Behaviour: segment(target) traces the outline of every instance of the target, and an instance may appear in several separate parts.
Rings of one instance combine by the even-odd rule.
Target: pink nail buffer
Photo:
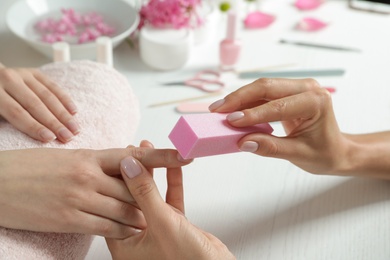
[[[232,127],[227,121],[226,118],[227,114],[217,113],[197,114],[182,115],[169,135],[169,138],[184,159],[194,158],[222,154],[238,152],[240,151],[236,143],[244,136],[251,133],[258,132],[269,134],[273,133],[273,128],[268,123],[260,124],[254,126],[241,128]]]

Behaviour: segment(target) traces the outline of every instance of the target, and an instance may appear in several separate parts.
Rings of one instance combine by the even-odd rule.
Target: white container
[[[141,31],[139,40],[140,56],[144,63],[157,70],[171,70],[178,69],[184,66],[190,57],[193,43],[193,39],[192,32],[187,29],[173,29],[169,28],[165,29],[154,28],[149,26],[144,26]]]

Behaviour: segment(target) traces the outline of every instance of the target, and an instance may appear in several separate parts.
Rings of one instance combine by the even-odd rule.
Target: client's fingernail
[[[58,133],[61,138],[67,142],[71,140],[74,137],[72,133],[66,128],[61,128]]]
[[[56,139],[56,137],[54,133],[49,130],[45,128],[41,129],[43,130],[40,130],[39,134],[43,141],[46,142],[50,142]]]
[[[215,110],[224,104],[225,100],[226,99],[222,99],[218,100],[214,102],[209,106],[209,110],[211,111]]]
[[[179,154],[181,153],[177,153],[177,157],[178,161],[188,163],[186,162],[190,162],[194,159],[185,159]]]
[[[67,107],[68,111],[72,114],[76,114],[77,113],[77,109],[76,105],[72,102],[69,102],[67,105]]]
[[[69,130],[74,134],[78,134],[80,131],[80,127],[78,123],[73,119],[71,119],[66,125]]]
[[[236,112],[234,112],[230,114],[227,116],[227,120],[231,122],[234,121],[238,120],[244,117],[244,113],[240,111]]]
[[[130,156],[123,159],[120,164],[124,172],[129,178],[133,178],[141,174],[142,170],[138,163],[136,162],[134,158]]]
[[[247,141],[243,143],[239,149],[242,151],[247,152],[256,152],[258,149],[259,148],[258,143],[257,143],[253,141]]]

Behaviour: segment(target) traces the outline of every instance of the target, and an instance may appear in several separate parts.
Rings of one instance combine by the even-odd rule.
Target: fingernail
[[[245,114],[243,112],[240,111],[232,113],[227,116],[227,120],[231,122],[234,121],[238,120],[244,117]]]
[[[135,177],[139,175],[142,172],[141,168],[135,160],[134,158],[130,156],[123,159],[120,164],[121,166],[121,167],[125,173],[130,179]]]
[[[187,163],[188,162],[192,161],[192,159],[185,159],[179,154],[181,153],[177,153],[177,157],[178,161]]]
[[[253,141],[247,141],[243,143],[239,149],[242,151],[247,152],[256,152],[258,149],[259,148],[258,143],[257,143]]]
[[[77,109],[76,105],[72,102],[68,103],[67,107],[69,112],[72,114],[76,114],[77,113]]]
[[[215,110],[221,106],[225,103],[225,99],[222,99],[218,100],[214,102],[209,106],[209,110],[211,111]]]
[[[71,140],[74,137],[72,133],[66,128],[61,128],[58,133],[61,138],[66,141],[66,142]]]
[[[46,142],[50,142],[56,139],[56,137],[54,133],[49,130],[45,128],[44,128],[40,130],[39,134],[43,141]]]
[[[78,123],[73,119],[69,121],[66,125],[69,130],[74,134],[78,134],[80,131],[80,127]]]

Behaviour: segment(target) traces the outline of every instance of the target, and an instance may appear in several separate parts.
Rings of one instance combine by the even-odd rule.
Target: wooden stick
[[[222,90],[217,92],[214,92],[199,96],[192,97],[181,99],[174,100],[158,103],[154,103],[156,104],[149,105],[149,107],[156,107],[173,104],[190,101],[197,100],[209,97],[217,96],[218,95],[223,94]]]

